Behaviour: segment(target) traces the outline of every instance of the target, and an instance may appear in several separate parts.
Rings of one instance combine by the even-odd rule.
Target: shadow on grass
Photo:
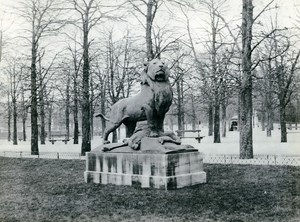
[[[0,157],[0,221],[256,221],[297,221],[300,217],[300,168],[287,166],[221,165],[204,164],[208,180],[206,184],[170,191],[151,189],[141,189],[132,187],[108,185],[86,184],[83,180],[83,173],[85,169],[85,161],[76,160],[16,159]]]

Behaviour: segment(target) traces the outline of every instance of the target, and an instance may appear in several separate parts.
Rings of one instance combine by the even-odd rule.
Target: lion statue
[[[141,89],[139,93],[133,97],[125,98],[112,105],[109,119],[101,114],[96,115],[108,120],[108,122],[103,137],[105,143],[109,143],[108,138],[109,134],[118,128],[123,123],[127,128],[128,135],[131,136],[134,132],[137,122],[147,120],[147,124],[150,130],[149,137],[158,137],[164,133],[163,124],[164,118],[170,107],[172,102],[173,96],[171,85],[169,81],[169,76],[170,72],[167,66],[159,59],[154,59],[146,64],[141,75]]]

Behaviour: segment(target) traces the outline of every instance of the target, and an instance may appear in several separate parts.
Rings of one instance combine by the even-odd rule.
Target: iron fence
[[[204,157],[204,163],[226,164],[238,164],[242,165],[242,164],[263,165],[285,165],[300,166],[300,156],[296,155],[254,155],[254,159],[241,159],[240,160],[239,155],[231,154],[205,154]]]
[[[14,151],[2,151],[1,153],[0,151],[0,156],[6,157],[19,158],[32,158],[51,159],[74,159],[85,160],[85,156],[81,156],[81,154],[80,153],[76,153],[58,152],[39,152],[39,154],[37,155],[31,155],[31,152],[26,152],[22,151],[18,152]]]
[[[245,164],[258,165],[283,165],[300,166],[300,155],[254,155],[254,159],[239,159],[239,155],[233,154],[203,154],[203,162],[211,164],[236,164],[241,165]],[[40,152],[39,155],[33,155],[29,152],[22,151],[18,152],[14,151],[0,151],[0,156],[6,157],[19,158],[31,158],[54,159],[74,159],[85,160],[85,156],[83,156],[79,153],[55,152]]]

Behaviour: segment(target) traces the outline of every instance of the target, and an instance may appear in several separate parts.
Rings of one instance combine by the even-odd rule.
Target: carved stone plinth
[[[206,183],[206,174],[203,170],[203,157],[201,153],[197,152],[188,152],[168,154],[138,153],[102,152],[98,150],[86,153],[86,170],[84,173],[85,182],[90,182],[102,184],[108,184],[123,185],[136,186],[144,188],[175,189],[202,183]]]

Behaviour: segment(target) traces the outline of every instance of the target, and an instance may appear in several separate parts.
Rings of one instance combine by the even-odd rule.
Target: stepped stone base
[[[135,186],[146,188],[171,189],[175,189],[202,183],[206,183],[206,174],[203,170],[203,157],[201,153],[197,152],[190,152],[169,154],[137,153],[117,153],[109,152],[94,151],[86,153],[86,170],[84,173],[85,182],[91,182],[101,184],[109,184]]]

